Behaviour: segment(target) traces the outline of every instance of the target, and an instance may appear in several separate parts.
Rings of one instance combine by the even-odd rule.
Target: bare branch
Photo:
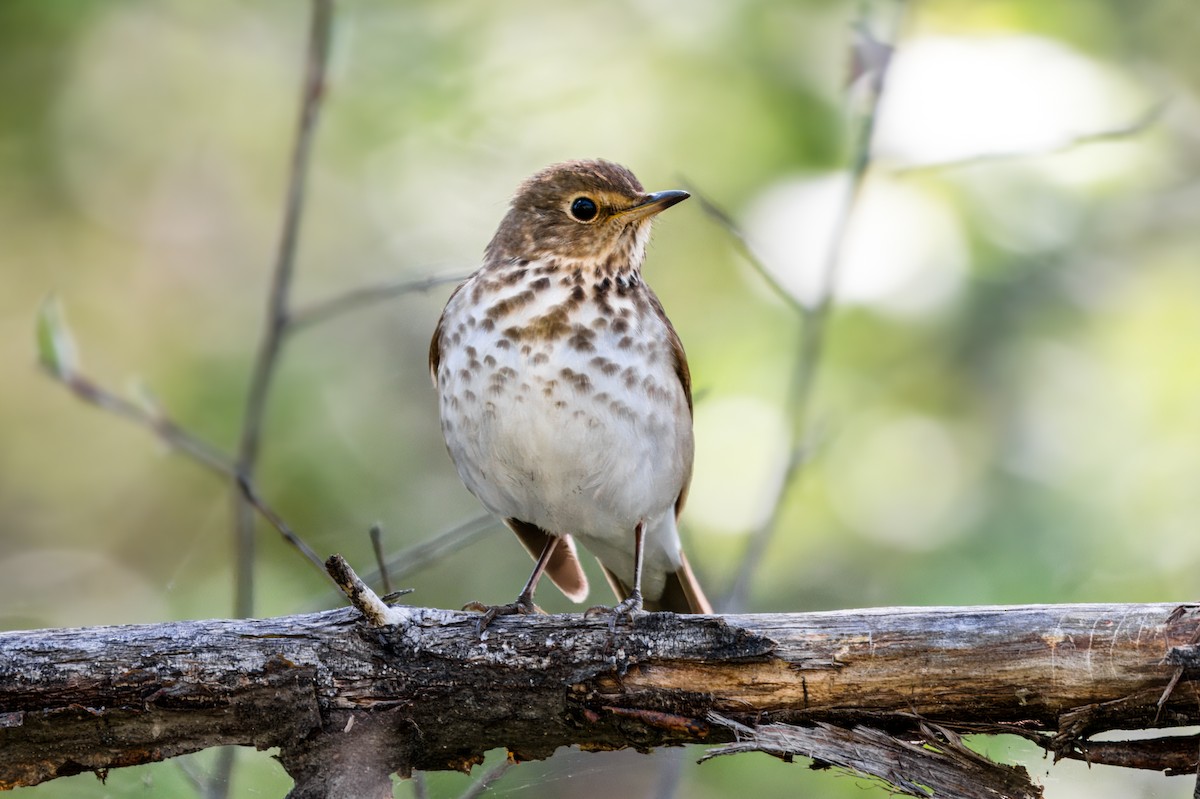
[[[362,581],[342,556],[335,554],[328,559],[325,565],[331,578],[345,594],[353,606],[358,609],[372,627],[406,624],[411,621],[411,616],[405,608],[388,606]]]
[[[861,115],[851,165],[849,186],[838,212],[815,298],[811,307],[803,306],[798,346],[799,352],[791,379],[787,404],[792,418],[793,436],[792,449],[770,513],[764,523],[752,532],[731,590],[722,607],[729,611],[738,611],[746,605],[751,583],[769,547],[787,496],[795,488],[811,439],[811,404],[824,353],[828,316],[833,304],[837,273],[842,262],[850,222],[872,163],[872,145],[880,103],[884,94],[891,58],[873,58],[874,68],[867,107]],[[903,28],[907,4],[901,2],[889,45],[883,46],[890,52]],[[859,45],[868,34],[864,19],[857,26]]]
[[[1117,741],[1075,741],[1069,749],[1057,752],[1047,736],[1036,736],[1030,738],[1053,754],[1056,759],[1070,759],[1082,761],[1092,765],[1103,765],[1163,772],[1170,776],[1193,774],[1197,767],[1197,754],[1200,749],[1200,735],[1172,735],[1162,737]]]
[[[61,369],[56,370],[47,368],[46,372],[80,399],[99,408],[129,420],[151,431],[166,445],[190,458],[218,476],[234,479],[247,502],[278,530],[285,540],[298,550],[321,574],[326,575],[324,562],[283,520],[274,510],[261,499],[249,478],[238,474],[230,458],[210,444],[187,431],[167,415],[159,405],[146,402],[138,403],[117,395],[81,374]]]
[[[131,420],[155,433],[163,442],[236,485],[238,555],[235,606],[239,615],[248,615],[252,609],[253,510],[257,512],[323,575],[328,576],[324,561],[257,492],[253,480],[266,402],[283,343],[293,331],[383,299],[423,291],[463,279],[458,276],[437,276],[360,288],[291,313],[287,307],[305,192],[305,178],[324,88],[333,10],[331,0],[314,0],[309,45],[298,130],[292,160],[283,225],[268,304],[268,318],[251,381],[236,460],[179,426],[154,402],[135,402],[107,390],[79,372],[74,343],[55,298],[48,298],[39,313],[37,329],[39,359],[47,373],[84,401]],[[463,528],[398,554],[402,574],[409,574],[456,547],[475,541],[485,532],[474,519]],[[383,567],[383,554],[377,551],[377,558]]]
[[[246,475],[238,474],[236,479],[241,495],[250,506],[257,511],[279,532],[286,542],[290,544],[302,554],[307,560],[318,568],[323,574],[327,574],[325,562],[320,558],[312,548],[307,545],[274,510],[263,501],[255,489],[250,479]]]
[[[213,446],[186,431],[157,408],[152,409],[111,392],[81,374],[47,370],[48,374],[68,388],[76,397],[104,410],[127,419],[150,430],[168,446],[185,454],[217,475],[229,478],[235,477],[235,470],[231,460]]]
[[[382,543],[382,525],[377,522],[369,528],[369,534],[382,588],[385,595],[391,594],[393,590],[390,572],[387,566]]]
[[[280,760],[297,781],[295,796],[381,795],[343,790],[348,779],[390,785],[389,772],[422,769],[468,769],[497,747],[509,749],[513,761],[540,759],[569,744],[591,749],[734,743],[786,757],[799,753],[881,778],[900,789],[939,785],[951,796],[1034,797],[1019,770],[990,762],[960,745],[959,734],[1011,732],[1031,738],[1057,755],[1184,774],[1196,768],[1196,738],[1163,735],[1144,741],[1094,742],[1094,733],[1155,726],[1158,700],[1175,667],[1166,661],[1187,648],[1200,626],[1200,614],[1173,615],[1173,604],[878,609],[719,617],[648,613],[616,627],[578,614],[498,618],[481,638],[472,614],[427,609],[374,607],[375,627],[350,608],[276,619],[188,621],[149,625],[0,633],[0,789],[31,785],[71,774],[150,762],[214,746],[280,747]],[[1161,729],[1200,724],[1195,696],[1200,673],[1189,668],[1156,722]],[[386,618],[400,609],[406,621],[392,625]]]
[[[394,581],[398,581],[418,572],[454,551],[470,545],[490,534],[501,529],[496,518],[488,514],[480,514],[428,540],[402,550],[384,564],[384,568],[388,569]],[[381,569],[368,574],[365,579],[370,583],[379,583],[382,573]]]
[[[954,732],[934,725],[920,724],[911,741],[869,726],[845,727],[820,722],[806,727],[783,724],[747,726],[717,714],[710,714],[710,720],[734,730],[738,742],[709,750],[701,759],[751,751],[762,751],[790,762],[796,756],[806,757],[823,764],[830,764],[881,780],[894,790],[906,795],[919,797],[946,796],[958,799],[1039,799],[1043,792],[1032,784],[1025,769],[995,763],[968,749]]]
[[[785,289],[754,249],[747,237],[730,214],[711,200],[684,177],[682,182],[701,205],[702,210],[721,226],[732,239],[743,257],[752,268],[768,285],[777,296],[794,311],[802,316],[810,311],[793,292]]]
[[[463,275],[432,276],[415,280],[390,281],[354,289],[328,299],[316,302],[292,312],[288,318],[288,333],[328,320],[337,315],[362,308],[366,306],[412,293],[422,293],[439,286],[461,283],[465,278],[464,274]]]
[[[948,170],[1004,161],[1042,157],[1066,152],[1092,144],[1129,139],[1149,129],[1160,121],[1169,103],[1164,100],[1154,104],[1128,124],[1111,128],[1068,137],[1055,144],[1035,150],[1018,150],[983,153],[949,160],[900,166],[893,169],[893,174],[904,175],[922,172]]]
[[[284,339],[288,315],[289,294],[304,202],[307,172],[319,114],[326,87],[326,74],[333,17],[333,0],[313,0],[309,40],[297,133],[292,153],[284,215],[268,301],[266,325],[261,338],[244,410],[236,461],[236,471],[240,478],[252,479],[257,465],[266,402]],[[252,615],[253,609],[254,514],[250,503],[239,493],[235,500],[236,577],[235,592],[235,613],[240,616]]]

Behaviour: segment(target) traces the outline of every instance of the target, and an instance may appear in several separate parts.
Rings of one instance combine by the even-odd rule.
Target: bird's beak
[[[688,192],[680,190],[667,190],[646,195],[636,204],[613,215],[625,217],[632,221],[640,220],[651,217],[672,206],[690,197]]]

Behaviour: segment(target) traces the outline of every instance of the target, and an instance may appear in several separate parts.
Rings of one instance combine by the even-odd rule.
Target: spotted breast
[[[454,292],[446,306],[433,339],[430,358],[447,448],[463,482],[488,510],[505,520],[565,594],[579,601],[588,590],[573,544],[576,539],[599,559],[618,596],[638,606],[707,613],[710,609],[682,553],[675,520],[686,495],[693,459],[690,379],[683,349],[658,300],[640,274],[652,215],[687,196],[681,192],[645,193],[630,172],[607,162],[570,162],[539,173],[524,184],[486,254],[484,265]],[[538,569],[515,605],[491,609],[499,612],[529,612]]]

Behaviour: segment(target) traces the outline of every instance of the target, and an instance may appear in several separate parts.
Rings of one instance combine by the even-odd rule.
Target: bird
[[[619,602],[612,608],[593,607],[587,613],[611,610],[615,619],[650,611],[713,613],[681,547],[676,523],[688,495],[694,456],[691,379],[684,348],[662,305],[641,274],[652,222],[659,213],[689,198],[687,191],[646,192],[629,168],[600,159],[567,161],[546,167],[520,183],[478,269],[451,293],[431,339],[429,359],[446,447],[465,486],[492,513],[504,521],[536,561],[533,571],[514,603],[492,606],[474,602],[465,608],[483,612],[482,627],[498,616],[541,612],[532,599],[543,573],[573,602],[584,601],[589,583],[580,563],[576,541],[596,557]]]

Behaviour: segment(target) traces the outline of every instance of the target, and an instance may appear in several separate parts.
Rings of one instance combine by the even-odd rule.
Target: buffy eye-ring
[[[570,209],[573,217],[577,220],[583,222],[588,222],[594,220],[598,213],[598,208],[595,201],[587,197],[578,197],[572,201]]]

